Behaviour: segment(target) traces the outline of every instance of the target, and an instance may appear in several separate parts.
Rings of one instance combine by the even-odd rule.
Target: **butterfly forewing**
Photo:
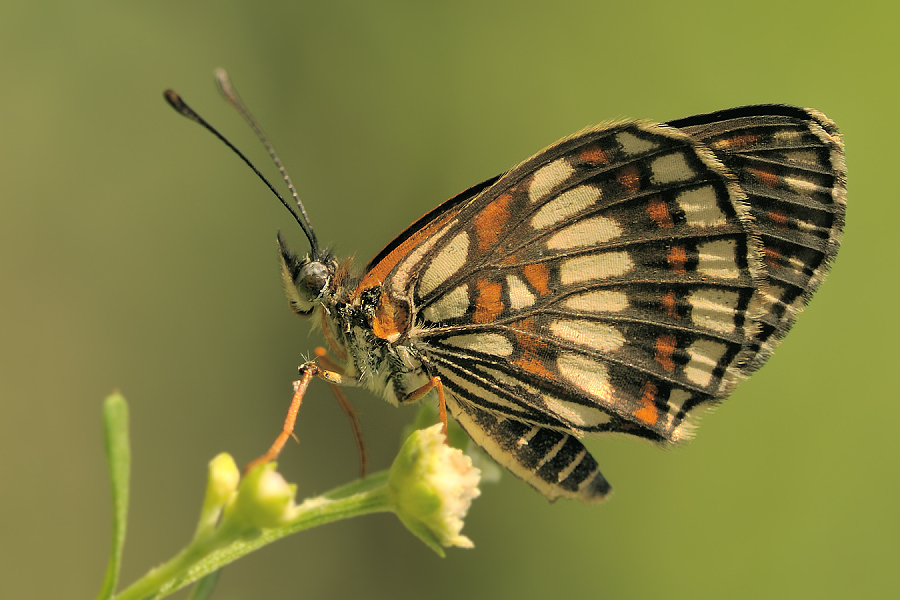
[[[401,262],[392,278],[405,286],[395,292],[411,298],[422,319],[416,343],[455,396],[479,408],[544,426],[584,432],[625,430],[655,439],[676,440],[686,432],[682,422],[693,407],[724,394],[736,381],[756,326],[747,314],[756,305],[762,270],[740,189],[709,151],[681,132],[649,124],[632,122],[591,129],[553,146],[514,169],[472,201],[406,261]]]

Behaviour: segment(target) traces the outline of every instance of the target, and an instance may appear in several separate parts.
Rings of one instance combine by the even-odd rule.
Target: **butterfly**
[[[489,456],[551,500],[566,498],[590,503],[604,500],[612,488],[581,440],[586,435],[618,432],[668,445],[690,438],[696,413],[723,400],[737,384],[765,362],[822,281],[839,248],[846,207],[846,173],[842,138],[834,123],[813,109],[757,104],[660,123],[627,119],[592,127],[558,141],[508,171],[472,187],[438,206],[400,234],[360,271],[320,247],[300,207],[311,250],[299,256],[278,236],[282,278],[293,313],[316,320],[335,358],[314,373],[332,382],[363,386],[396,405],[417,401],[435,390],[452,417]]]

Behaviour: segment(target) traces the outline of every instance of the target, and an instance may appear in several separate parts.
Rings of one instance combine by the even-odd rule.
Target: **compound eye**
[[[298,292],[311,302],[315,302],[323,296],[329,284],[330,276],[327,268],[322,262],[310,262],[302,267],[296,280]]]

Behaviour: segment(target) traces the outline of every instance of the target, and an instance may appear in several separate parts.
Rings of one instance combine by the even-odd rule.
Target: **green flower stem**
[[[114,393],[105,399],[103,407],[103,416],[106,450],[112,487],[113,511],[112,543],[108,567],[102,588],[96,600],[107,600],[112,597],[118,582],[125,537],[129,492],[130,466],[130,446],[128,424],[128,406],[124,397],[118,393]]]
[[[262,530],[250,539],[226,527],[222,527],[205,535],[199,535],[182,551],[166,563],[154,569],[116,596],[114,600],[140,600],[160,598],[192,583],[231,562],[259,548],[284,537],[303,530],[341,520],[372,513],[393,511],[392,499],[387,485],[388,471],[383,471],[340,487],[322,496],[308,499],[297,507],[295,517],[284,526]]]

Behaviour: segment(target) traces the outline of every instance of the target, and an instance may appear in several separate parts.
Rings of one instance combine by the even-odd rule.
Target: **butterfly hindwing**
[[[517,420],[506,415],[493,413],[466,402],[454,402],[447,404],[453,416],[474,441],[500,464],[531,485],[552,501],[561,498],[577,499],[589,503],[602,501],[611,491],[611,486],[600,472],[598,464],[578,439],[566,432],[543,427]]]

